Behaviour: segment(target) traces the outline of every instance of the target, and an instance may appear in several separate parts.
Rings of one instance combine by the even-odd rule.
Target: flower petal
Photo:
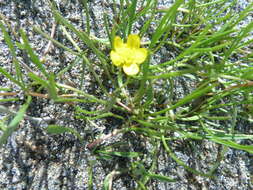
[[[134,34],[130,34],[128,37],[127,42],[127,46],[130,48],[139,48],[140,46],[140,37],[138,35]]]
[[[123,45],[124,47],[124,44],[122,40],[119,36],[116,36],[114,39],[114,43],[113,46],[114,44],[114,49],[121,48]]]
[[[140,48],[138,49],[134,50],[136,51],[132,51],[134,52],[133,57],[134,55],[134,63],[139,64],[143,63],[147,57],[148,53],[147,49],[145,48]]]
[[[128,75],[133,76],[131,75],[136,75],[139,71],[139,66],[136,64],[132,64],[128,65],[124,64],[123,67],[124,72]]]
[[[110,57],[112,61],[112,62],[115,66],[119,66],[122,65],[123,61],[122,57],[116,52],[112,50],[110,53]]]

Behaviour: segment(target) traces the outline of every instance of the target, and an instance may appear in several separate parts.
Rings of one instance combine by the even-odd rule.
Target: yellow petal
[[[139,71],[139,66],[136,64],[129,64],[131,65],[124,64],[123,67],[124,72],[128,75],[133,76],[131,75],[136,75]]]
[[[122,40],[119,36],[116,36],[114,39],[114,49],[121,48],[124,44]]]
[[[147,57],[148,53],[147,49],[145,48],[139,48],[137,49],[136,49],[132,52],[134,52],[133,57],[134,55],[134,60],[133,62],[137,64],[140,64],[144,62]]]
[[[119,66],[123,63],[123,59],[122,58],[119,54],[112,50],[110,53],[110,57],[112,61],[112,62],[115,66]]]
[[[127,42],[127,47],[132,48],[139,48],[140,46],[140,37],[138,35],[134,34],[130,34],[128,37]]]

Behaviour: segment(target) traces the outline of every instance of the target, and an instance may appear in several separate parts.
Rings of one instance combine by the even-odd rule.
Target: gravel
[[[34,98],[32,108],[28,110],[27,115],[34,117],[50,118],[57,124],[75,128],[87,141],[81,143],[72,135],[68,134],[53,136],[46,133],[44,129],[48,123],[44,121],[38,122],[27,120],[22,121],[18,130],[9,139],[6,145],[0,149],[0,190],[24,190],[28,189],[41,190],[81,190],[88,189],[89,171],[93,171],[93,189],[102,189],[103,181],[107,174],[118,168],[123,168],[129,160],[118,158],[108,160],[95,157],[86,147],[91,137],[105,131],[110,131],[120,125],[112,120],[106,121],[95,121],[95,126],[84,121],[76,120],[73,109],[71,105],[55,104],[45,99]],[[193,175],[174,162],[165,152],[161,152],[158,157],[158,172],[166,176],[177,178],[178,182],[170,183],[161,182],[154,180],[148,188],[154,190],[192,189],[228,190],[253,190],[253,160],[251,154],[241,151],[229,149],[217,170],[215,179],[206,178]],[[46,60],[44,65],[52,72],[57,72],[74,61],[74,56],[55,47],[47,55],[43,56],[48,42],[40,35],[33,31],[33,26],[39,26],[43,31],[50,33],[54,23],[48,2],[43,0],[0,0],[0,12],[12,27],[13,31],[18,31],[21,27],[25,30],[34,50]],[[190,166],[202,171],[207,171],[214,162],[220,149],[218,145],[208,141],[186,141],[172,145],[175,154]],[[109,4],[101,0],[89,1],[91,13],[91,33],[100,38],[106,37],[106,32],[103,26],[103,10],[111,16],[112,9]],[[56,5],[65,18],[69,19],[80,30],[85,30],[85,15],[78,0],[56,0]],[[130,133],[125,135],[112,138],[109,143],[120,141],[129,144],[131,151],[149,152],[153,145],[142,143],[146,140]],[[14,69],[11,65],[12,59],[7,46],[4,41],[1,32],[0,39],[0,66],[13,73]],[[129,190],[134,189],[136,185],[127,174],[114,178],[113,189]],[[64,75],[63,81],[67,81],[76,86],[81,75],[81,64],[75,64],[71,70]],[[92,84],[92,78],[87,71],[82,89],[88,92],[95,91],[101,93]],[[20,90],[4,77],[0,76],[1,87],[9,87],[16,91]],[[33,66],[21,50],[18,54],[18,59],[36,71]],[[65,44],[71,45],[61,33],[57,31],[55,35],[56,39]],[[241,11],[250,1],[240,0],[234,10]],[[163,53],[167,51],[165,47],[155,56],[154,61],[163,59]],[[178,94],[185,93],[183,87],[179,86],[183,82],[178,80]],[[159,6],[166,6],[173,1],[159,1]],[[12,105],[8,104],[9,109],[18,110],[19,104]],[[248,17],[242,24],[252,22],[252,18]],[[19,41],[18,36],[12,36],[15,40]],[[6,114],[1,113],[0,118],[4,118]],[[150,165],[151,161],[147,159],[146,164]]]

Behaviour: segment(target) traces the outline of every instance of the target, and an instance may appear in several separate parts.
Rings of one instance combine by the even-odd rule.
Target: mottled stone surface
[[[122,158],[115,158],[108,160],[98,159],[86,147],[92,136],[104,132],[108,133],[120,124],[112,120],[94,121],[94,124],[74,119],[74,111],[71,105],[56,104],[46,99],[34,98],[32,105],[29,109],[27,115],[34,117],[50,117],[57,124],[75,128],[85,139],[85,143],[80,143],[77,138],[70,134],[59,135],[55,136],[47,134],[44,129],[47,123],[43,121],[38,123],[27,120],[22,121],[18,130],[9,138],[8,142],[0,151],[0,190],[83,190],[88,189],[89,171],[93,171],[93,190],[102,189],[104,177],[111,172],[120,168],[129,167],[130,160]],[[215,179],[210,179],[193,175],[177,164],[162,149],[159,153],[157,169],[158,173],[177,179],[177,182],[166,183],[153,180],[149,185],[148,189],[157,190],[190,190],[206,189],[215,190],[253,190],[253,162],[252,155],[242,151],[229,149],[217,170]],[[33,48],[45,60],[45,66],[52,72],[57,72],[71,63],[75,60],[74,56],[55,47],[45,56],[43,54],[48,43],[41,35],[33,31],[33,26],[38,26],[44,31],[50,34],[54,21],[47,1],[41,0],[0,0],[0,12],[16,33],[21,27],[25,30]],[[184,140],[179,144],[171,144],[174,153],[187,164],[192,167],[205,172],[214,164],[221,147],[214,143],[207,141]],[[110,3],[100,0],[94,0],[89,2],[91,13],[91,33],[96,36],[102,38],[106,37],[106,32],[103,26],[103,10],[110,15],[112,11]],[[78,0],[57,0],[56,3],[63,16],[68,19],[80,30],[85,30],[85,15]],[[145,153],[152,149],[152,145],[145,142],[145,137],[139,137],[131,133],[112,138],[108,143],[123,142],[127,144],[123,149]],[[0,65],[9,71],[14,73],[14,69],[11,65],[12,60],[8,48],[3,39],[2,33],[0,33]],[[115,178],[112,189],[131,190],[137,186],[128,174],[124,174]],[[77,64],[63,76],[62,81],[67,81],[72,85],[78,84],[81,74],[81,64]],[[87,71],[82,89],[87,92],[101,93],[92,83],[92,78]],[[24,52],[18,51],[18,59],[33,69],[35,67],[24,54]],[[73,48],[64,35],[56,29],[55,39]],[[17,91],[21,90],[0,75],[0,81],[1,87],[11,87]],[[178,98],[186,93],[182,84],[184,79],[179,79],[177,92]],[[154,62],[164,59],[163,55],[168,53],[166,48],[162,48],[154,58]],[[240,0],[235,11],[241,11],[250,1]],[[249,123],[237,124],[246,131],[250,129]],[[173,1],[159,1],[159,6],[166,6]],[[5,105],[11,109],[18,110],[20,102],[16,105]],[[251,22],[253,18],[247,18],[241,25]],[[150,165],[152,161],[148,157],[144,164]],[[185,85],[191,89],[191,81],[187,81]],[[18,36],[12,36],[14,40],[20,41]],[[1,112],[0,117],[4,117],[7,115]],[[91,54],[91,59],[96,60]],[[74,39],[78,41],[75,35]]]

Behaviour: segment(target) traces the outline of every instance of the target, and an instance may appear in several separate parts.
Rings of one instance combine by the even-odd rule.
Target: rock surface
[[[112,129],[118,126],[114,121],[96,123],[97,128],[86,122],[75,120],[72,105],[54,104],[46,99],[35,98],[34,102],[27,114],[33,117],[53,117],[57,124],[75,128],[88,141],[82,144],[73,136],[69,134],[50,136],[43,129],[48,124],[44,121],[38,123],[28,120],[24,120],[17,131],[9,138],[8,142],[0,151],[0,190],[26,190],[30,189],[37,190],[81,190],[88,189],[89,171],[93,171],[93,189],[102,189],[104,179],[113,169],[124,168],[126,161],[122,158],[115,158],[111,160],[101,160],[94,156],[86,147],[91,135]],[[253,162],[252,155],[242,151],[229,149],[217,170],[215,179],[194,176],[178,165],[164,152],[160,153],[158,159],[158,172],[163,175],[177,178],[178,182],[168,183],[153,180],[148,189],[161,190],[177,189],[184,190],[192,189],[227,190],[253,190]],[[33,31],[33,26],[39,26],[43,31],[50,33],[55,22],[47,2],[43,0],[0,0],[0,12],[3,17],[10,25],[14,32],[23,27],[33,47],[42,57],[48,43],[41,35]],[[208,141],[186,141],[181,144],[172,144],[175,154],[190,166],[203,171],[207,171],[216,159],[220,146]],[[79,29],[85,29],[85,15],[79,1],[58,0],[56,3],[63,16],[68,19]],[[100,38],[106,37],[106,31],[102,24],[103,16],[103,7],[108,13],[112,11],[109,4],[101,0],[89,1],[91,12],[91,33]],[[51,72],[56,72],[75,60],[74,56],[54,47],[45,58],[47,67]],[[148,144],[140,144],[138,137],[130,133],[110,140],[113,142],[119,140],[131,145],[130,149],[142,152],[153,147]],[[4,41],[1,32],[0,39],[0,65],[8,70],[12,70],[11,65],[12,59],[7,46]],[[137,186],[128,175],[123,175],[113,180],[113,189],[130,190]],[[80,77],[80,66],[76,65],[66,74],[62,80],[77,84]],[[93,89],[91,78],[88,73],[85,77],[85,83],[82,88],[88,92]],[[0,81],[1,87],[11,87],[18,91],[14,85],[1,76]],[[20,60],[32,68],[34,67],[21,52],[17,52]],[[55,38],[63,43],[67,43],[61,33],[56,32]],[[248,1],[240,0],[237,7],[238,11],[244,8]],[[167,6],[172,1],[161,1],[160,6]],[[9,105],[10,109],[17,110],[19,105]],[[1,113],[0,117],[5,118],[6,114]],[[151,160],[146,160],[146,164],[150,164]],[[18,36],[14,36],[15,40],[19,41]],[[246,22],[252,21],[250,17]]]

